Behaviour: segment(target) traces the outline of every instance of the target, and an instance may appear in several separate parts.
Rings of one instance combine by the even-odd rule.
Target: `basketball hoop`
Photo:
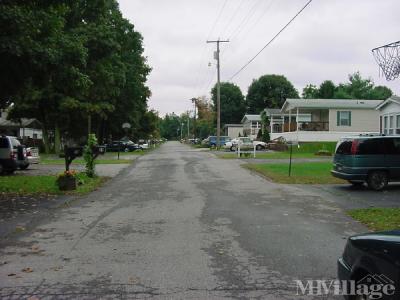
[[[393,80],[400,76],[400,41],[392,43],[379,47],[372,49],[373,55],[377,63],[382,70],[387,80]]]

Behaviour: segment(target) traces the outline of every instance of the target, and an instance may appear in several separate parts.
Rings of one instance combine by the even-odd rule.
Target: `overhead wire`
[[[200,92],[199,90],[203,85],[207,76],[207,70],[204,75],[205,76],[201,76],[202,71],[201,73],[202,65],[205,57],[207,46],[206,42],[204,45],[203,50],[202,52],[199,66],[198,70],[199,70],[196,77],[196,93]],[[208,40],[215,29],[218,22],[221,17],[224,10],[228,1],[229,0],[224,0],[224,1],[216,16],[216,17],[206,37],[206,40]]]
[[[267,42],[254,56],[248,61],[235,73],[231,76],[229,80],[231,80],[237,76],[240,73],[258,57],[279,35],[299,16],[313,0],[309,0],[286,24],[286,25],[281,28],[278,32],[278,33],[274,35],[272,39]]]

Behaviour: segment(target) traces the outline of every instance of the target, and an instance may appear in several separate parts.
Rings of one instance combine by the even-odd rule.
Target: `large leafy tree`
[[[239,87],[232,83],[226,82],[222,82],[220,86],[220,90],[221,114],[221,124],[235,123],[239,123],[246,111],[245,99]],[[214,110],[216,111],[217,107],[217,88],[218,87],[214,86],[211,91]]]
[[[47,131],[52,130],[55,136],[55,150],[59,149],[58,145],[62,135],[76,138],[87,135],[88,129],[101,135],[112,134],[119,135],[123,129],[119,126],[124,122],[129,122],[137,130],[142,129],[142,135],[144,129],[140,125],[142,120],[149,117],[147,113],[147,102],[150,92],[145,84],[150,70],[143,55],[142,37],[127,20],[123,18],[115,0],[77,1],[62,0],[58,1],[2,1],[0,8],[0,24],[2,28],[0,35],[0,84],[0,105],[14,104],[10,115],[14,118],[31,117],[38,119],[42,123],[45,143],[47,145]],[[5,69],[12,75],[6,76]],[[148,125],[149,131],[154,130]]]
[[[257,79],[252,82],[248,89],[248,93],[246,98],[247,108],[247,112],[252,113],[259,114],[263,109],[267,108],[280,108],[284,102],[286,98],[299,98],[298,93],[291,82],[283,75],[276,75],[264,75]]]

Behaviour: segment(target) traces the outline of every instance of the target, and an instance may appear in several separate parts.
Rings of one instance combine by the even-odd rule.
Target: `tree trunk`
[[[57,121],[55,124],[54,142],[55,154],[59,155],[60,153],[60,151],[61,139],[59,126]]]
[[[50,153],[50,149],[48,133],[47,128],[46,130],[45,126],[42,126],[42,136],[44,147],[45,153],[48,154]]]
[[[91,130],[92,124],[92,119],[90,114],[88,114],[88,135],[92,134],[91,133],[91,132],[92,128]]]

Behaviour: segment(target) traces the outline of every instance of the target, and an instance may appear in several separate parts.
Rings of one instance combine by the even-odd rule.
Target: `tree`
[[[41,122],[46,150],[49,151],[48,131],[54,131],[55,151],[59,150],[61,136],[78,139],[83,136],[87,138],[87,132],[96,131],[102,141],[107,135],[122,135],[121,123],[128,122],[137,133],[145,122],[152,131],[151,122],[155,119],[147,113],[147,101],[150,95],[146,82],[150,69],[143,54],[142,37],[128,20],[123,18],[116,0],[86,1],[82,0],[72,1],[67,0],[53,1],[5,1],[0,5],[0,23],[2,30],[0,37],[0,105],[13,104],[9,117],[16,119],[26,117],[35,118]]]
[[[312,84],[308,84],[307,86],[303,88],[302,97],[302,98],[307,99],[313,99],[318,97],[318,88],[314,85]]]
[[[326,80],[317,88],[311,84],[307,85],[303,90],[303,98],[310,98],[333,99],[361,99],[372,100],[370,99],[383,100],[389,98],[393,94],[391,90],[387,87],[383,86],[375,86],[371,78],[364,79],[358,71],[354,73],[349,75],[349,82],[345,83],[341,83],[337,86],[330,80]]]
[[[263,109],[267,108],[280,108],[283,104],[286,98],[299,98],[298,93],[290,81],[288,81],[286,77],[282,75],[262,75],[259,79],[253,80],[252,84],[249,86],[247,96],[246,98],[247,110],[248,113],[252,113],[259,114]]]
[[[239,123],[246,111],[246,106],[244,97],[239,87],[232,83],[226,82],[222,82],[220,86],[221,118],[221,127],[225,124],[232,123]],[[216,84],[211,90],[214,112],[216,112],[217,108],[217,89]]]
[[[334,83],[330,80],[326,80],[320,84],[316,98],[325,99],[332,99],[334,96],[336,88]]]

